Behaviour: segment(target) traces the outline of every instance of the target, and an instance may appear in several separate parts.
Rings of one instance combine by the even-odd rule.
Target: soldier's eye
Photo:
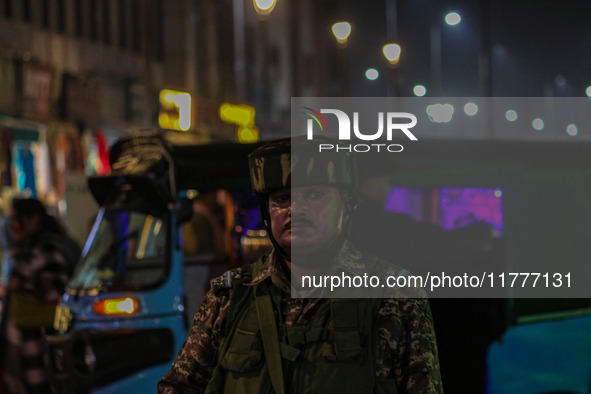
[[[291,201],[291,194],[288,192],[275,192],[277,193],[272,193],[269,197],[269,204],[273,206],[278,206],[289,205]]]
[[[325,196],[326,192],[320,189],[311,189],[307,191],[305,196],[307,199],[316,200],[321,198]]]

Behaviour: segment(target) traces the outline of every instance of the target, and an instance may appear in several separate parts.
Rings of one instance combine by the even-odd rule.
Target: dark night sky
[[[430,29],[439,24],[441,31],[442,63],[442,96],[481,96],[481,89],[478,68],[482,33],[481,5],[487,3],[493,76],[493,96],[584,96],[586,87],[591,85],[591,1],[530,0],[473,1],[398,0],[398,40],[402,47],[403,53],[399,67],[402,95],[410,95],[414,84],[424,84],[429,89],[431,85],[430,56]],[[386,75],[388,68],[381,52],[381,46],[387,42],[385,0],[345,0],[338,2],[339,14],[353,22],[353,30],[350,40],[350,72],[353,96],[382,96],[386,94]],[[456,26],[447,26],[443,20],[444,14],[457,10],[462,16],[462,22]],[[382,76],[375,81],[369,81],[362,76],[368,67],[378,68]]]

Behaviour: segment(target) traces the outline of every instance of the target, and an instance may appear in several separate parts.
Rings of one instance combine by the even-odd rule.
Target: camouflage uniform
[[[343,301],[321,296],[325,290],[296,294],[314,298],[292,298],[292,288],[288,270],[282,262],[292,258],[273,237],[268,202],[269,193],[294,186],[291,175],[299,177],[297,185],[325,185],[349,191],[354,183],[352,164],[347,154],[316,155],[317,148],[305,141],[288,139],[273,142],[254,151],[249,157],[253,188],[257,194],[274,248],[270,255],[248,268],[238,268],[212,281],[212,287],[195,317],[192,329],[171,368],[159,382],[159,393],[198,393],[224,391],[272,392],[268,379],[276,389],[281,384],[275,380],[283,371],[283,385],[287,393],[314,392],[441,393],[442,389],[434,328],[428,302],[424,295],[415,298],[393,293],[368,293],[362,288],[363,297]],[[314,258],[327,269],[358,274],[371,269],[375,272],[400,275],[399,269],[363,255],[344,239],[344,229],[336,242]],[[260,323],[264,317],[270,314],[278,321],[276,333],[263,330]],[[261,298],[255,293],[258,288],[273,296],[273,305],[259,309]],[[237,355],[246,357],[248,368],[230,367],[227,362],[237,361]],[[248,335],[253,339],[245,348],[240,339]],[[261,345],[271,360],[260,357]],[[342,204],[349,217],[352,204]],[[279,345],[281,357],[269,350]],[[274,339],[278,339],[281,344],[271,343]],[[292,147],[302,147],[293,152]],[[243,315],[235,313],[239,308]]]
[[[381,301],[374,327],[378,336],[377,346],[374,352],[374,369],[376,380],[389,382],[392,388],[389,392],[398,393],[443,393],[440,375],[434,328],[427,298],[386,298]],[[212,281],[212,286],[194,320],[193,326],[172,367],[159,383],[158,393],[203,393],[213,371],[218,361],[218,349],[232,291],[231,282],[239,278],[242,270],[238,268]],[[281,320],[285,327],[279,327],[279,333],[289,327],[305,327],[318,310],[320,305],[331,300],[324,298],[290,298],[290,279],[275,255],[271,253],[261,271],[247,285],[252,286],[267,280],[282,291],[281,306]],[[360,254],[346,241],[344,247],[348,256]],[[289,384],[289,376],[284,378]]]

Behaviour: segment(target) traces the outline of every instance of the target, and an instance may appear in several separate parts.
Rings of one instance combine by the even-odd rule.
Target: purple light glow
[[[499,193],[500,189],[490,188],[441,188],[439,195],[439,223],[443,229],[450,230],[465,227],[472,223],[479,221],[484,221],[492,225],[495,230],[501,232],[503,227],[502,200],[502,192]]]
[[[434,223],[438,224],[445,230],[451,230],[465,227],[475,222],[482,221],[489,223],[501,234],[503,226],[502,199],[502,190],[497,188],[488,188],[456,187],[452,188],[446,187],[435,189],[428,195],[421,189],[405,187],[393,187],[388,195],[384,207],[386,211],[399,213],[407,215],[421,222],[424,218],[433,217],[438,219]],[[428,204],[435,212],[424,212],[426,204],[424,204],[425,198],[431,199],[436,204]]]

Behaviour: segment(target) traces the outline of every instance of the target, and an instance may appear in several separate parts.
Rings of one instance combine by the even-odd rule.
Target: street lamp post
[[[343,21],[333,24],[331,29],[334,36],[337,41],[337,44],[339,48],[339,71],[341,96],[346,97],[350,96],[349,83],[349,73],[348,44],[348,40],[352,29],[350,23]]]
[[[261,84],[261,107],[264,123],[270,119],[271,105],[271,95],[270,68],[270,53],[268,31],[268,18],[276,4],[276,0],[253,0],[253,4],[256,12],[259,16],[260,27],[259,30],[260,35],[259,41],[261,44],[261,72],[260,76]]]
[[[430,44],[431,76],[431,86],[434,94],[438,96],[441,95],[442,83],[442,63],[441,52],[442,54],[441,45],[441,30],[438,24],[437,26],[431,26],[430,33]]]
[[[253,0],[253,4],[258,15],[262,17],[268,16],[273,10],[276,4],[276,0]]]
[[[389,43],[383,46],[382,51],[389,64],[388,87],[388,95],[390,96],[399,97],[400,95],[399,77],[396,69],[400,60],[401,50],[400,44],[393,43]]]
[[[482,94],[485,97],[489,97],[493,96],[492,60],[490,50],[491,50],[490,31],[489,0],[480,0],[480,23],[481,29],[480,33],[481,37],[481,50],[479,58],[480,79]]]
[[[400,58],[401,49],[399,45],[394,43],[398,42],[398,9],[397,0],[385,0],[386,28],[386,33],[388,44],[384,45],[382,51],[388,62],[389,67],[387,77],[387,95],[396,97],[400,96],[400,78],[399,71],[397,69]]]
[[[431,26],[430,31],[430,49],[431,71],[431,83],[433,91],[435,95],[442,95],[442,34],[439,22],[436,24]],[[454,26],[461,22],[461,15],[456,12],[448,12],[444,18],[447,25]]]

